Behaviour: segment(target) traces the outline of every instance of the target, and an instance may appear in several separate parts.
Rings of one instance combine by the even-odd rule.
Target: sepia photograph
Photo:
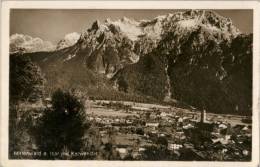
[[[158,7],[149,9],[99,8],[57,8],[53,9],[37,8],[10,8],[9,12],[8,47],[8,92],[8,117],[8,160],[47,160],[86,161],[155,161],[192,162],[196,161],[233,162],[252,162],[254,145],[259,143],[258,138],[253,140],[255,121],[260,113],[254,112],[253,97],[254,88],[253,79],[254,49],[256,45],[254,38],[254,9],[235,9],[231,8],[215,9],[212,4],[211,8],[163,8]]]

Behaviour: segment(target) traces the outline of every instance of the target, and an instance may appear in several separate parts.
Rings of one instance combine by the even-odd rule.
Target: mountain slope
[[[145,84],[148,88],[152,84],[154,88],[158,87],[160,81],[165,87],[161,86],[156,95],[162,95],[155,97],[165,100],[163,94],[168,95],[173,99],[187,103],[201,109],[204,108],[212,112],[223,113],[250,114],[252,103],[251,96],[252,98],[252,35],[241,35],[236,31],[229,34],[224,30],[218,31],[217,35],[206,29],[204,25],[195,24],[189,20],[188,23],[185,23],[189,30],[181,28],[182,34],[178,31],[169,31],[163,35],[163,38],[153,52],[146,56],[161,57],[160,68],[161,74],[150,80],[150,83],[146,81],[149,75],[142,73],[143,69],[139,71],[139,67],[135,67],[135,70],[129,70],[133,67],[127,67],[119,72],[114,79],[116,82],[118,77],[122,80],[126,80],[129,88]],[[142,89],[142,94],[149,95],[158,89],[151,89],[148,91]],[[165,73],[169,75],[170,83],[168,86],[167,76]],[[136,76],[132,73],[140,74],[141,71],[142,76]],[[136,66],[145,67],[137,62]],[[212,13],[208,13],[208,17],[212,18]],[[134,91],[139,92],[138,88]],[[166,69],[164,74],[163,69]]]
[[[153,96],[162,100],[167,96],[167,91],[169,88],[171,98],[194,106],[201,109],[204,108],[212,112],[223,113],[250,114],[252,102],[252,50],[251,46],[252,42],[252,36],[238,36],[227,46],[224,42],[219,45],[213,41],[207,45],[196,49],[202,49],[205,51],[193,52],[190,44],[184,45],[179,54],[175,56],[174,51],[168,51],[171,53],[167,55],[162,55],[160,49],[156,52],[146,56],[136,64],[127,67],[119,71],[117,75],[113,78],[118,85],[118,88],[122,87],[118,80],[124,80],[128,87],[129,91],[140,92],[145,95]],[[167,74],[170,79],[170,85],[167,87]],[[165,59],[157,59],[160,57],[165,57]],[[157,61],[153,61],[154,57],[156,57]]]
[[[146,20],[136,21],[131,19],[125,18],[115,21],[108,19],[103,23],[95,21],[91,27],[80,35],[79,39],[74,45],[51,52],[26,53],[41,67],[46,76],[50,89],[61,87],[67,88],[72,87],[88,90],[94,96],[103,92],[109,97],[109,91],[113,98],[120,96],[126,98],[137,96],[141,99],[144,97],[161,101],[180,101],[196,107],[200,109],[204,108],[211,112],[222,113],[250,114],[252,105],[252,35],[244,35],[233,25],[231,20],[223,17],[214,12],[201,10],[187,10],[189,11],[175,13],[157,17],[151,20]]]

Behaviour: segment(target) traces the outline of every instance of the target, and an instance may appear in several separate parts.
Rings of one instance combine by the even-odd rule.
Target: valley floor
[[[115,159],[126,159],[130,157],[134,160],[212,160],[235,161],[245,161],[250,160],[251,154],[251,138],[252,128],[251,123],[246,123],[242,120],[248,118],[244,116],[207,113],[202,123],[201,118],[201,112],[194,110],[179,108],[166,105],[151,104],[122,101],[113,101],[97,100],[95,101],[86,101],[87,107],[86,111],[89,121],[93,124],[100,135],[101,144],[111,143],[116,151],[120,156]],[[163,152],[167,155],[158,159],[151,156],[152,149],[158,152]],[[97,152],[103,152],[102,147],[99,148]]]
[[[73,159],[96,160],[148,160],[161,161],[161,160],[174,161],[250,161],[252,148],[252,124],[243,120],[250,120],[250,117],[235,115],[229,115],[209,113],[203,113],[204,118],[201,117],[201,112],[195,109],[187,109],[175,107],[167,105],[140,103],[124,101],[90,100],[85,101],[87,120],[90,126],[85,132],[84,138],[85,146],[80,153],[70,152],[66,152],[48,153],[54,156],[53,159]],[[30,128],[24,126],[22,131],[27,134],[21,134],[19,138],[24,142],[19,144],[14,143],[17,147],[11,155],[11,159],[42,159],[41,155],[34,156],[33,153],[38,149],[35,143],[33,136],[30,136]],[[45,108],[41,105],[24,104],[23,109],[27,118],[31,114],[31,127],[37,125],[37,121],[41,116]]]

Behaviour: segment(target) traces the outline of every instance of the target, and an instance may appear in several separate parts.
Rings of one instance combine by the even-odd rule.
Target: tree
[[[148,146],[150,147],[146,147],[146,149],[142,154],[142,155],[141,159],[144,160],[156,161],[157,160],[174,160],[174,155],[173,157],[169,150],[160,148],[161,147],[153,146]]]
[[[32,62],[28,56],[22,55],[16,54],[18,55],[11,55],[10,58],[10,102],[11,104],[16,103],[19,101],[35,101],[42,97],[43,93],[44,79],[42,75],[41,74],[40,68],[33,63]]]
[[[167,148],[168,144],[168,141],[166,137],[158,137],[157,141],[156,142],[160,147]]]
[[[89,126],[86,122],[86,116],[83,104],[78,100],[76,96],[69,92],[64,92],[59,89],[53,93],[52,98],[51,105],[52,103],[52,108],[45,111],[43,116],[41,119],[39,124],[35,130],[36,141],[37,145],[41,151],[50,152],[61,152],[65,148],[70,151],[79,152],[84,148],[84,139],[83,139],[85,132]],[[48,159],[59,158],[61,157],[53,157],[50,155],[45,156]]]
[[[124,77],[121,77],[118,79],[119,91],[122,91],[126,93],[128,92],[128,84],[126,80],[125,81]]]
[[[143,135],[144,135],[144,131],[143,128],[140,127],[136,129],[136,134]]]
[[[20,109],[20,103],[26,101],[34,102],[40,99],[43,95],[44,79],[41,74],[40,68],[31,61],[30,57],[18,53],[10,56],[10,81],[9,85],[10,89],[9,94],[9,152],[10,157],[13,157],[13,151],[21,151],[31,146],[26,140],[28,140],[29,129],[32,124],[31,118],[29,113]],[[20,158],[16,156],[15,158]]]

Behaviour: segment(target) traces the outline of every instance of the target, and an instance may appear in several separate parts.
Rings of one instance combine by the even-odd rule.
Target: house
[[[214,143],[214,144],[219,142],[223,145],[225,145],[229,143],[230,143],[230,135],[225,135],[224,137],[214,138],[210,140]]]
[[[51,103],[51,99],[52,98],[49,97],[45,98],[43,103],[44,103],[47,108],[49,108],[53,105]]]
[[[163,133],[161,133],[157,135],[159,136],[157,137],[163,137],[167,136]]]
[[[244,156],[248,156],[249,155],[249,151],[245,149],[242,151],[242,152]]]
[[[219,124],[219,128],[222,129],[226,129],[228,127],[226,125],[222,123],[223,124]]]
[[[178,117],[178,122],[181,123],[183,122],[183,118],[181,116],[179,119]]]
[[[134,122],[131,120],[126,120],[127,125],[128,124],[132,124]]]
[[[103,130],[105,131],[100,131],[101,138],[102,137],[104,136],[107,135],[107,131]]]
[[[146,150],[145,148],[141,147],[138,149],[138,152],[142,152]]]
[[[161,112],[160,116],[162,117],[166,117],[167,115],[167,113],[165,112]]]
[[[156,119],[157,117],[158,116],[154,113],[153,112],[150,116],[150,119]]]
[[[194,126],[190,124],[186,124],[188,125],[183,126],[183,129],[187,129],[194,128]]]
[[[181,144],[169,143],[168,145],[168,149],[173,151],[174,150],[178,150],[183,147]]]
[[[157,123],[149,122],[148,124],[147,122],[145,126],[148,127],[158,127],[159,125],[159,123]]]
[[[128,153],[127,148],[116,148],[117,153],[118,152],[121,159],[124,159]]]

